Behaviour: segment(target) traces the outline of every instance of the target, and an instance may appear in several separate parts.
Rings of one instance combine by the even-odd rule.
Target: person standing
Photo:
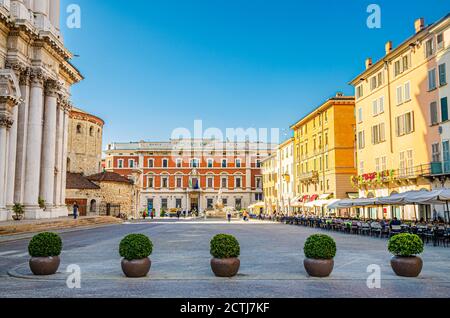
[[[227,217],[229,224],[231,222],[231,218],[232,216],[231,212],[229,212],[227,213]]]
[[[74,202],[73,209],[73,213],[75,221],[78,217],[78,213],[79,207],[77,203],[78,202]]]

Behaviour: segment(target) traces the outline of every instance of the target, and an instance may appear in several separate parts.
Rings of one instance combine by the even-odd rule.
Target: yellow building
[[[351,83],[355,88],[356,102],[357,165],[358,175],[353,178],[352,182],[359,191],[360,197],[380,197],[411,190],[430,189],[430,183],[427,177],[431,172],[431,163],[440,157],[440,148],[439,124],[441,117],[448,121],[448,106],[439,99],[439,73],[437,69],[436,48],[440,46],[438,37],[430,31],[433,26],[425,27],[424,19],[419,19],[414,22],[415,34],[394,49],[391,40],[385,44],[385,56],[374,64],[370,58],[366,60],[366,70],[357,76]],[[430,215],[430,206],[421,206],[417,212],[414,208],[373,208],[364,210],[366,216],[373,218],[389,218],[395,216],[399,218],[413,219]]]
[[[264,212],[269,215],[273,214],[276,210],[278,205],[278,169],[279,165],[278,162],[277,153],[275,153],[261,161],[261,168],[263,179],[264,208]]]
[[[355,192],[350,182],[351,176],[356,173],[355,156],[355,98],[338,93],[291,127],[294,132],[295,143],[294,160],[294,171],[296,199],[301,205],[313,201],[319,200],[324,201],[335,198],[339,199],[348,198]],[[324,210],[315,212],[326,212]]]

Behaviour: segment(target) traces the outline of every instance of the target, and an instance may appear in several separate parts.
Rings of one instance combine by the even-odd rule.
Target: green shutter
[[[447,121],[448,119],[448,106],[447,97],[441,99],[441,106],[442,122]]]

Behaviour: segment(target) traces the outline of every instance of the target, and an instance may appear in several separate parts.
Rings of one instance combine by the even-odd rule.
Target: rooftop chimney
[[[385,50],[387,56],[392,50],[393,46],[392,41],[388,41],[385,45]]]
[[[365,62],[366,69],[370,68],[372,65],[372,58],[367,58]]]
[[[423,29],[425,25],[425,23],[424,18],[420,18],[416,20],[415,21],[414,25],[416,34],[423,30]]]
[[[336,97],[343,97],[344,96],[343,92],[337,92],[336,95]]]

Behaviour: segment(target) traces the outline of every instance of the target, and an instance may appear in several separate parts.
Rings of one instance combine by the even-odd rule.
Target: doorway
[[[199,201],[198,197],[194,197],[190,199],[191,204],[190,205],[190,210],[192,211],[196,210],[194,211],[199,211]]]

